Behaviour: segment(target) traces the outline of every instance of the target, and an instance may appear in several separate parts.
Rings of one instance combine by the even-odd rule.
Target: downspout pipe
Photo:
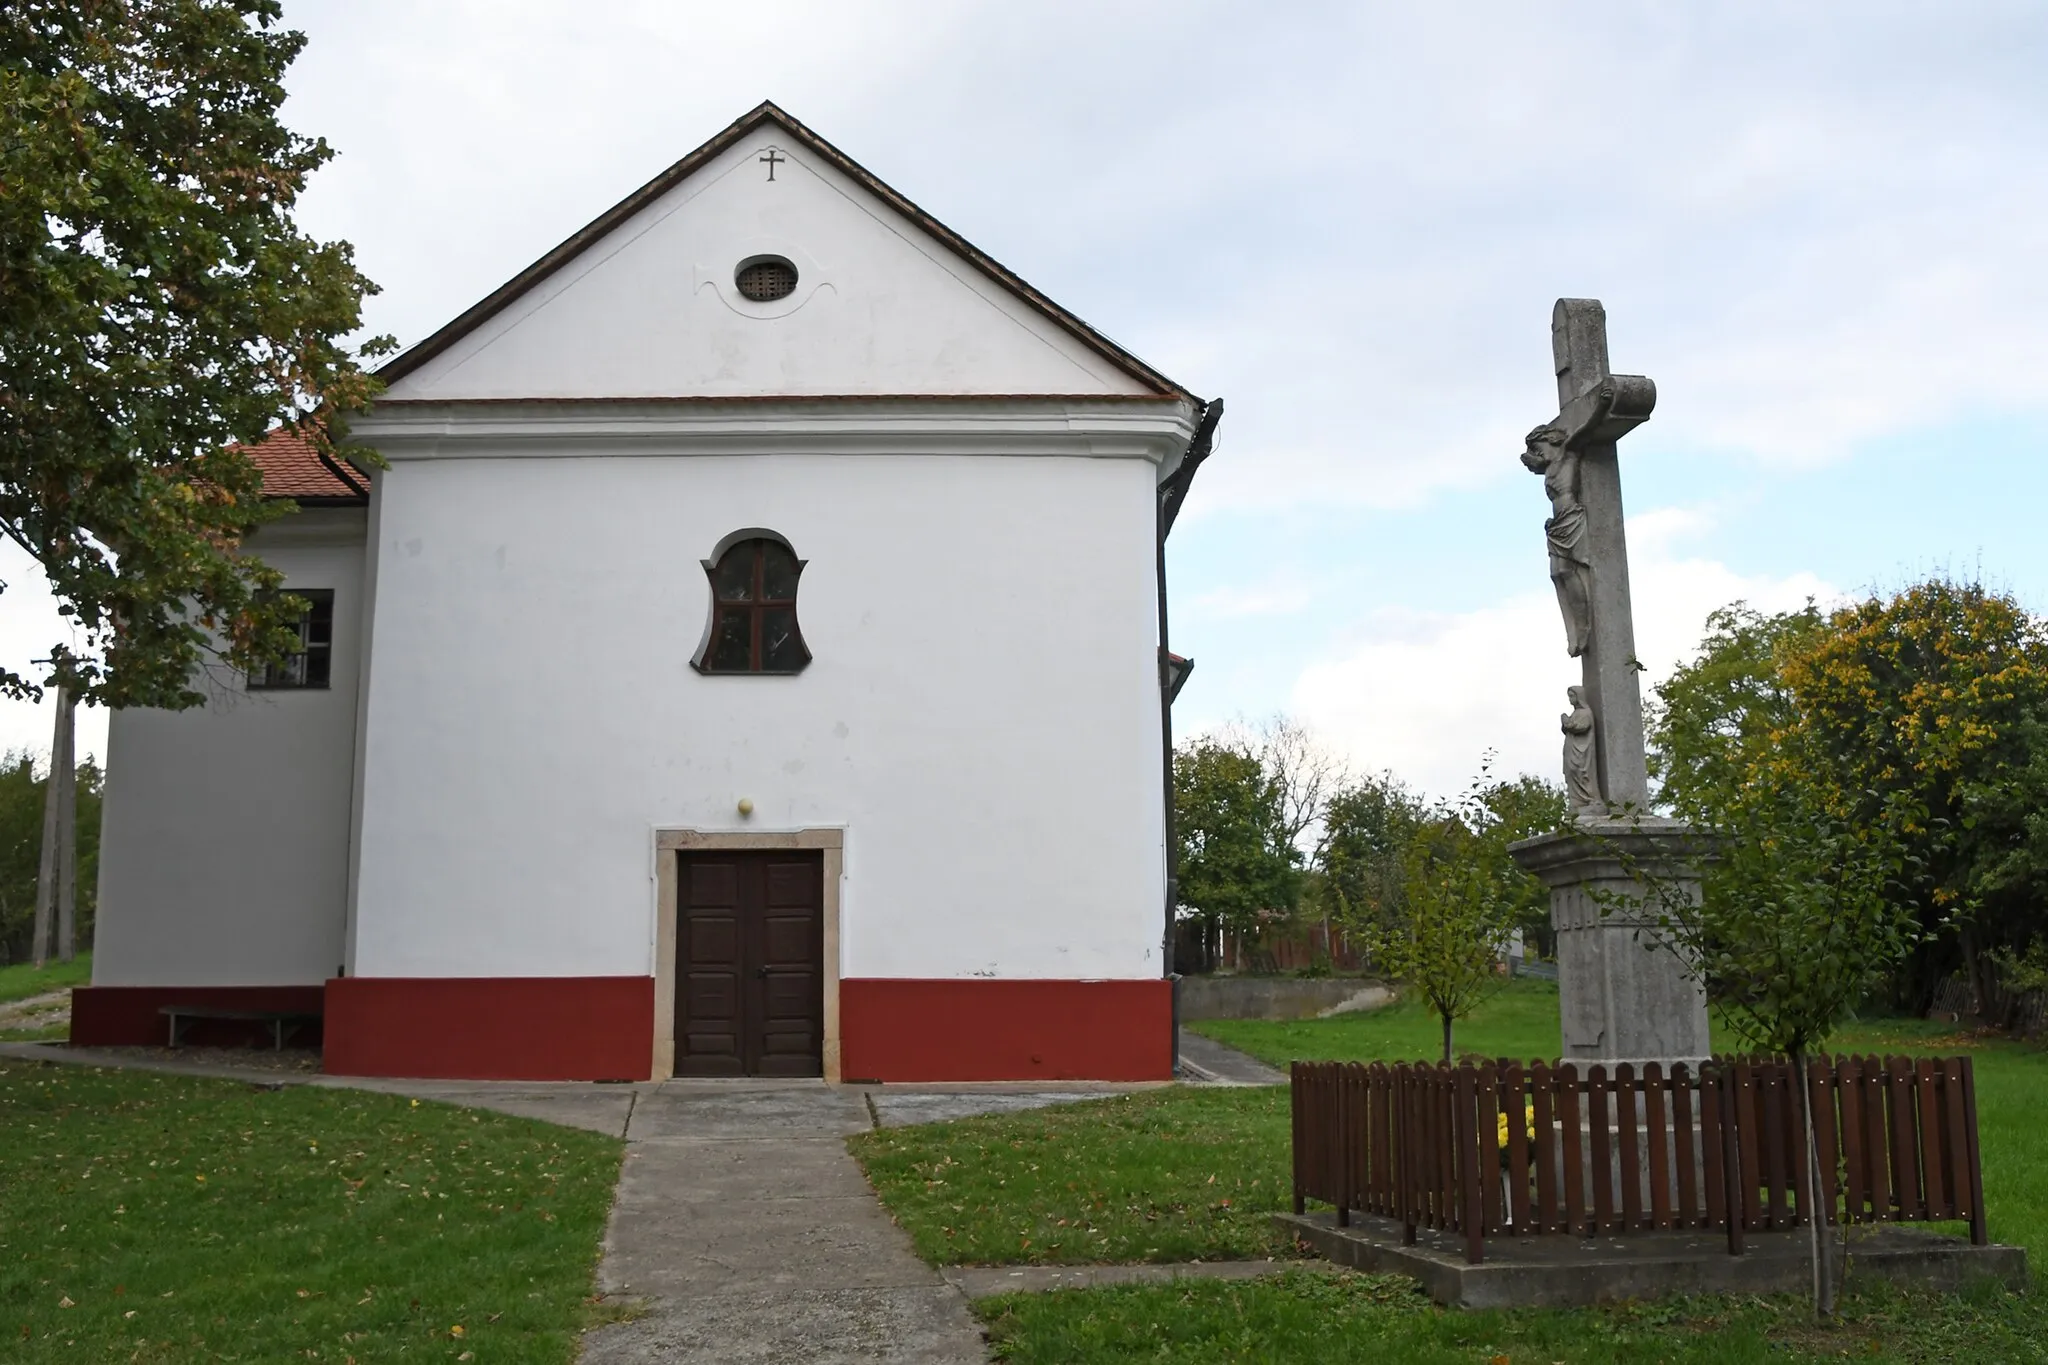
[[[1177,839],[1173,795],[1174,742],[1171,709],[1175,691],[1170,649],[1166,541],[1198,469],[1212,452],[1215,432],[1224,410],[1224,401],[1219,397],[1204,404],[1194,432],[1175,471],[1159,486],[1156,523],[1156,559],[1158,631],[1157,661],[1162,745],[1162,788],[1165,873],[1162,945],[1162,975],[1172,984],[1171,1039],[1173,1068],[1179,1070],[1180,1002],[1174,957],[1175,925],[1178,894]]]

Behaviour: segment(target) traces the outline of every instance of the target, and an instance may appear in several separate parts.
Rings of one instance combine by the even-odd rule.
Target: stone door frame
[[[821,1061],[824,1081],[834,1083],[841,1081],[839,985],[840,902],[844,865],[844,828],[818,828],[769,832],[705,831],[679,828],[655,830],[657,901],[653,1059],[651,1080],[668,1080],[675,1075],[675,1019],[678,1000],[677,961],[678,853],[688,852],[820,851],[822,859],[822,1020]]]

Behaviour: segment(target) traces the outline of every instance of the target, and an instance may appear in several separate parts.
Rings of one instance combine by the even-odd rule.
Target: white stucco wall
[[[522,458],[399,459],[380,477],[375,639],[365,709],[361,849],[351,974],[366,976],[649,974],[653,969],[653,829],[765,829],[846,828],[841,970],[846,976],[1156,977],[1163,879],[1152,520],[1156,467],[1143,458],[802,454],[549,458],[527,448]],[[799,617],[815,661],[798,677],[702,677],[689,667],[710,603],[701,561],[727,532],[759,525],[782,533],[805,559]]]
[[[287,587],[335,591],[335,628],[330,689],[247,692],[240,677],[218,669],[204,683],[212,703],[189,711],[121,710],[111,716],[94,957],[95,985],[313,985],[333,975],[342,961],[366,520],[361,509],[308,509],[257,534],[249,548],[284,573]]]

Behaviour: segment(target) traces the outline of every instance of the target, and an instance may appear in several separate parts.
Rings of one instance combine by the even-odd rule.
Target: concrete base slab
[[[1684,1294],[1806,1293],[1812,1284],[1806,1232],[1748,1233],[1743,1256],[1729,1256],[1721,1234],[1669,1231],[1590,1239],[1547,1237],[1490,1239],[1481,1265],[1465,1262],[1462,1237],[1420,1229],[1414,1246],[1402,1246],[1399,1223],[1354,1212],[1351,1227],[1337,1227],[1333,1213],[1275,1215],[1276,1224],[1331,1261],[1354,1269],[1411,1274],[1440,1303],[1457,1307],[1574,1306]],[[1848,1269],[1850,1277],[1878,1277],[1913,1286],[1951,1290],[1985,1278],[2023,1289],[2027,1278],[2025,1252],[2018,1247],[1970,1245],[1967,1241],[1918,1228],[1851,1228]]]
[[[652,1089],[637,1102],[628,1136],[629,1142],[669,1138],[731,1139],[844,1137],[874,1126],[863,1095],[858,1090],[816,1084],[770,1089],[715,1090],[669,1083]]]

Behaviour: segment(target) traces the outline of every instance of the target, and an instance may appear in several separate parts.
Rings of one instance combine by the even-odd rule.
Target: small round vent
[[[796,267],[784,257],[754,257],[742,263],[736,271],[735,286],[745,298],[757,302],[771,302],[786,298],[794,292],[798,277]]]

